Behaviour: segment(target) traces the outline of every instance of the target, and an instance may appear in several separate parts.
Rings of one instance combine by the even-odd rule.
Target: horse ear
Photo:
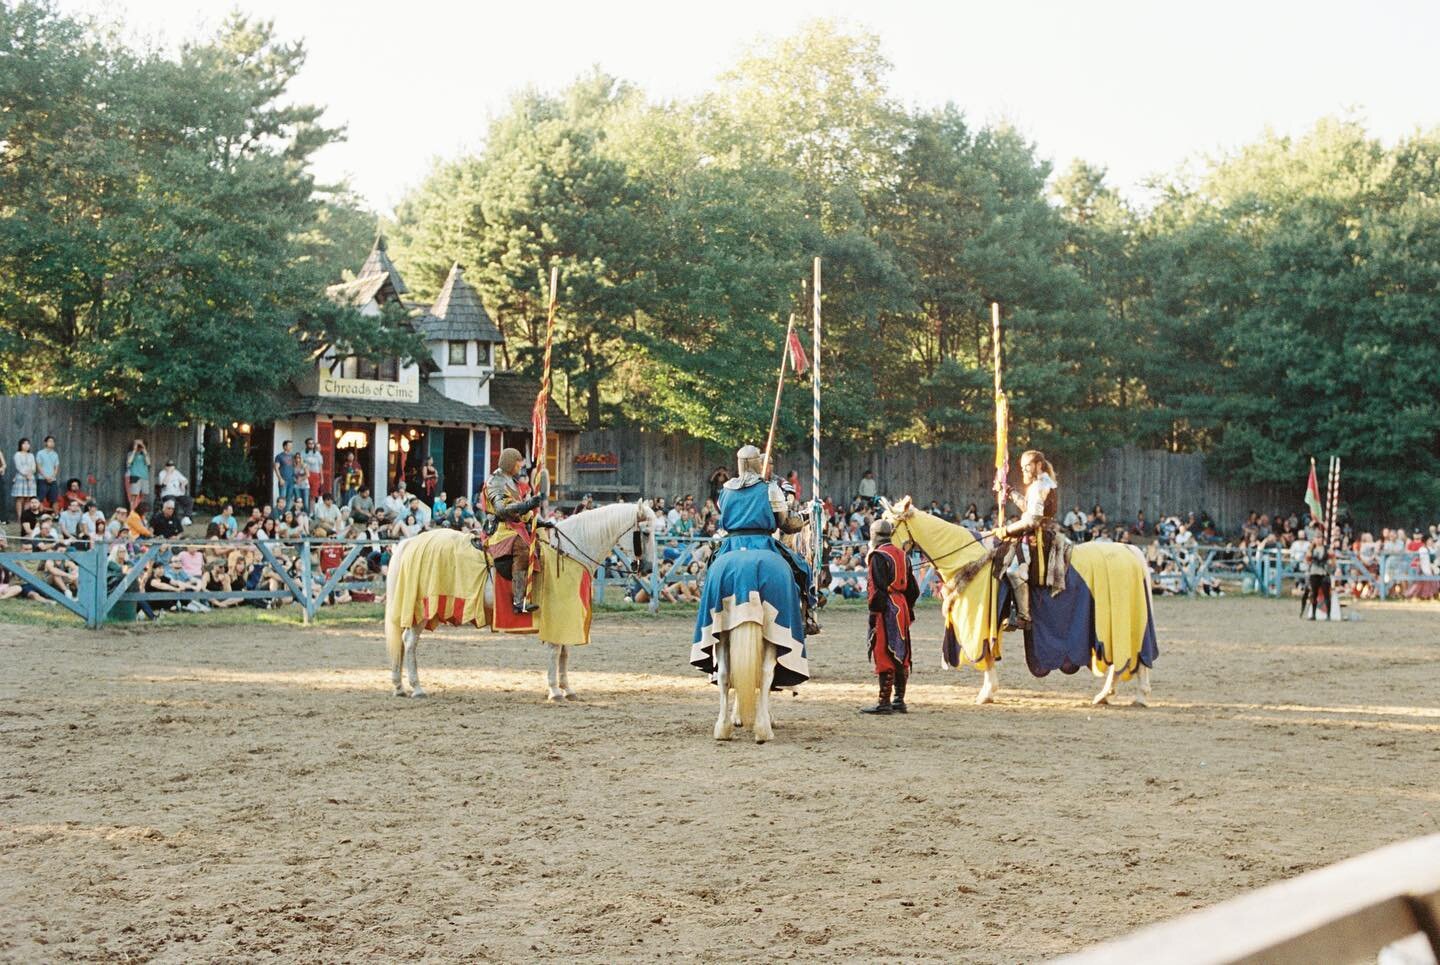
[[[893,506],[886,496],[879,496],[878,500],[882,507],[884,513],[888,515],[893,513]]]
[[[898,519],[908,514],[912,509],[912,496],[906,495],[894,504],[893,513]]]

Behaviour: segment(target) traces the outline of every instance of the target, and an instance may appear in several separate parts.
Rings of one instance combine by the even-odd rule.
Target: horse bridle
[[[897,535],[901,526],[905,527],[906,539],[933,565],[938,567],[939,561],[968,549],[970,543],[965,543],[948,552],[942,554],[938,557],[931,556],[918,542],[913,539],[913,534],[909,525],[908,514],[894,521],[895,531]],[[980,541],[974,535],[967,530],[971,543]]]
[[[632,574],[639,574],[644,551],[644,535],[639,526],[645,521],[642,507],[637,504],[637,511],[632,533],[632,559],[629,567]],[[568,551],[560,546],[554,546],[557,554],[568,557],[577,562],[587,563],[592,567],[597,569],[603,567],[604,563],[591,557],[557,527],[549,527],[556,536],[568,543],[573,551]]]

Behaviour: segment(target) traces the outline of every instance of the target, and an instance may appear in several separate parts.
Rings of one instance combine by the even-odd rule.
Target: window
[[[467,364],[467,349],[468,343],[465,341],[449,341],[449,364],[452,366],[463,366]]]

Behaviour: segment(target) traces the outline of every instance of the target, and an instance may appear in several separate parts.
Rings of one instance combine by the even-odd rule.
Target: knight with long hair
[[[1059,486],[1056,473],[1044,453],[1038,450],[1027,450],[1020,456],[1023,489],[1008,487],[1002,498],[1008,497],[1021,511],[1020,516],[1010,523],[994,529],[988,534],[1010,544],[1005,575],[1010,584],[1014,605],[1012,629],[1028,629],[1031,621],[1030,597],[1032,588],[1064,585],[1063,574],[1058,574],[1064,538],[1055,522],[1059,504]]]

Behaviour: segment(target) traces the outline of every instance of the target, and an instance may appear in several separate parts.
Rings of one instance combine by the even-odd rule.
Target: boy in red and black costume
[[[893,525],[884,519],[873,522],[871,529],[871,549],[867,559],[869,614],[869,652],[879,679],[879,701],[874,707],[862,708],[862,713],[873,714],[907,713],[905,696],[912,655],[910,632],[914,606],[919,592],[907,554],[890,543]]]

